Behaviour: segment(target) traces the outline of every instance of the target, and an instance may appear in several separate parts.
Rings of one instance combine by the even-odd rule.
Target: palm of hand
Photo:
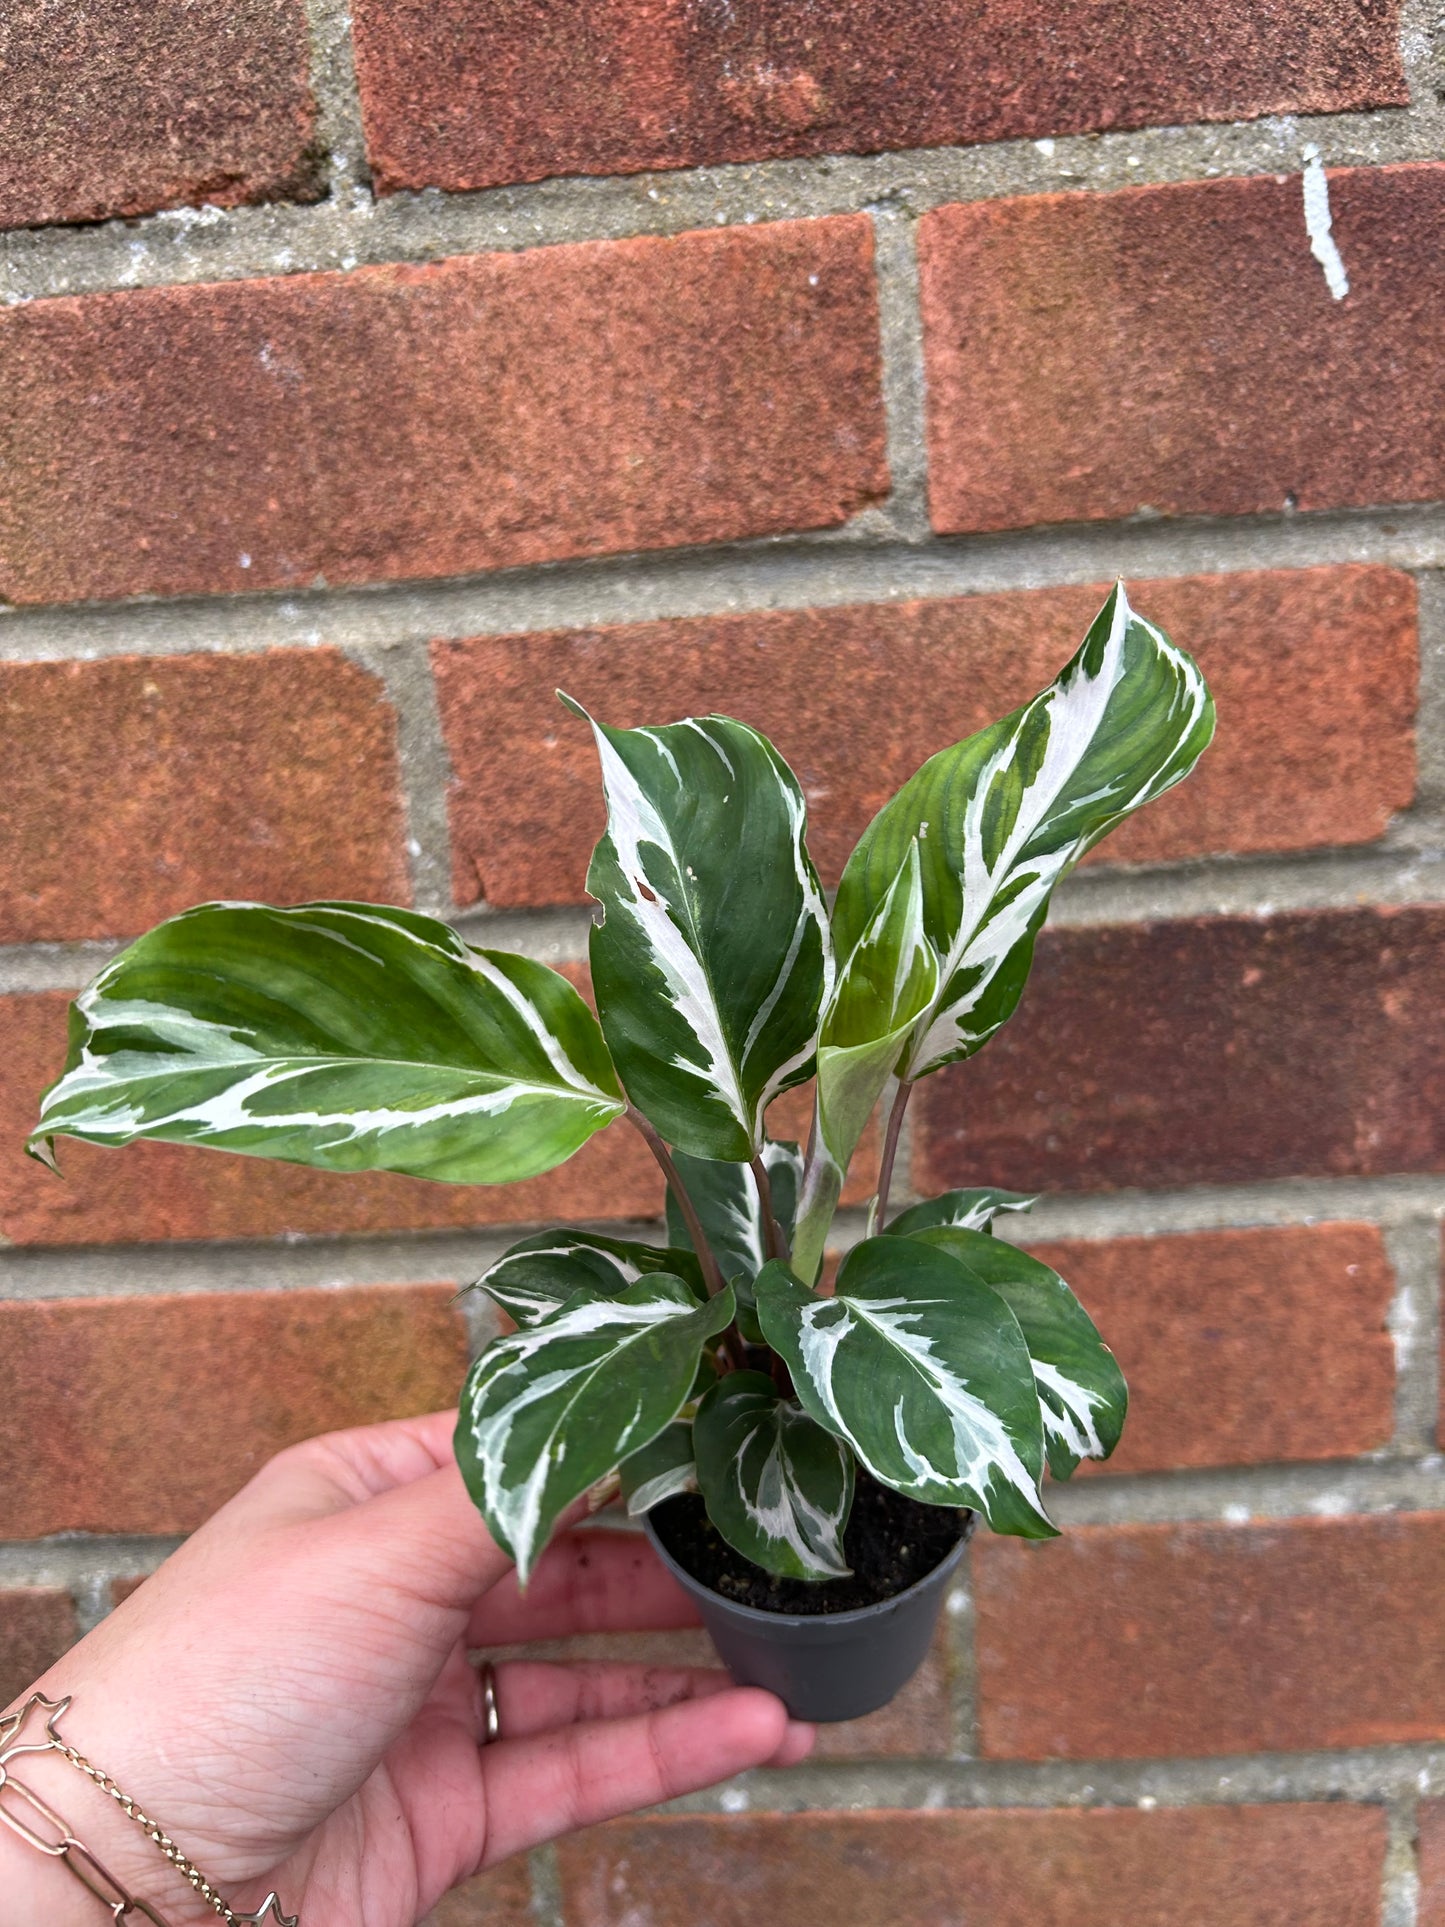
[[[633,1535],[566,1534],[545,1557],[523,1601],[509,1563],[486,1535],[451,1461],[449,1414],[324,1438],[280,1456],[48,1676],[43,1690],[75,1694],[70,1738],[152,1812],[234,1906],[257,1908],[271,1887],[307,1927],[409,1927],[456,1882],[554,1834],[706,1785],[751,1765],[802,1758],[811,1740],[768,1694],[733,1688],[716,1672],[510,1662],[497,1670],[502,1740],[482,1747],[484,1707],[468,1648],[581,1631],[691,1624],[689,1605]],[[200,1903],[177,1921],[215,1919]]]

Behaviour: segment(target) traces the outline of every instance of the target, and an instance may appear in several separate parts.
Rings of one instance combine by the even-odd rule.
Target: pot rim
[[[813,1626],[848,1627],[890,1612],[923,1591],[940,1583],[956,1568],[976,1528],[978,1516],[973,1508],[959,1508],[965,1515],[963,1529],[957,1542],[934,1568],[897,1593],[864,1606],[833,1613],[784,1613],[753,1607],[726,1597],[688,1571],[664,1546],[654,1528],[650,1511],[642,1520],[645,1533],[664,1566],[693,1591],[713,1601],[730,1614],[762,1626],[799,1628]]]

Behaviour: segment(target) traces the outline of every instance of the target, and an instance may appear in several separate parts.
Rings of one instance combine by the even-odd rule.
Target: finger
[[[695,1791],[783,1756],[790,1738],[788,1715],[775,1696],[751,1688],[736,1689],[629,1718],[576,1725],[563,1730],[483,1748],[480,1755],[486,1798],[487,1830],[483,1865],[489,1865],[557,1835]]]
[[[464,1634],[468,1615],[480,1595],[513,1569],[510,1557],[495,1543],[469,1497],[455,1463],[322,1520],[300,1523],[293,1534],[302,1563],[327,1573],[329,1588],[347,1596],[369,1597],[379,1612],[388,1603],[407,1602],[411,1630],[433,1646],[439,1638],[449,1645]],[[422,1619],[428,1608],[434,1611],[425,1627]]]
[[[667,1574],[647,1540],[640,1533],[597,1529],[563,1533],[542,1555],[524,1595],[513,1572],[476,1604],[468,1629],[468,1639],[476,1647],[563,1636],[579,1632],[670,1629],[698,1624],[697,1610],[681,1586]]]
[[[451,1410],[323,1434],[281,1452],[265,1465],[235,1502],[264,1512],[274,1522],[324,1516],[424,1478],[454,1462],[452,1439],[457,1415]]]
[[[711,1697],[730,1688],[728,1676],[716,1668],[664,1667],[619,1663],[553,1664],[521,1660],[501,1663],[494,1670],[500,1734],[508,1742],[590,1720],[618,1718],[657,1711],[674,1704]]]

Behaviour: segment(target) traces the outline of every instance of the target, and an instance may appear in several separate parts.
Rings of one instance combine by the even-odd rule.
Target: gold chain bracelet
[[[299,1927],[298,1916],[284,1916],[274,1890],[256,1913],[239,1913],[227,1905],[215,1888],[155,1822],[105,1774],[62,1739],[57,1725],[72,1703],[69,1696],[54,1702],[37,1693],[30,1696],[21,1709],[0,1721],[0,1822],[30,1847],[59,1862],[108,1910],[116,1923],[148,1921],[154,1927],[172,1927],[164,1915],[144,1899],[131,1893],[38,1794],[15,1777],[11,1762],[23,1756],[54,1752],[66,1760],[112,1799],[228,1927]],[[46,1716],[43,1739],[24,1740],[27,1719],[42,1709]],[[29,1811],[29,1818],[6,1804],[7,1794]],[[37,1830],[36,1820],[51,1831],[52,1838]]]

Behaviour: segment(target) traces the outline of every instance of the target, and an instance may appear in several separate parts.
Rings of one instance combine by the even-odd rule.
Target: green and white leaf
[[[934,1228],[913,1232],[912,1238],[954,1255],[1006,1302],[1018,1320],[1030,1353],[1041,1409],[1049,1467],[1055,1479],[1068,1479],[1083,1458],[1109,1458],[1119,1441],[1127,1411],[1128,1390],[1116,1360],[1072,1290],[1055,1271],[1032,1256],[980,1232],[955,1228]]]
[[[1038,1492],[1044,1461],[1043,1430],[1029,1353],[1017,1320],[1002,1299],[950,1254],[910,1239],[870,1238],[855,1246],[842,1261],[833,1298],[810,1292],[779,1264],[770,1265],[757,1280],[759,1315],[769,1342],[788,1365],[800,1400],[819,1423],[850,1443],[860,1460],[882,1483],[927,1503],[976,1507],[996,1531],[1037,1538],[1055,1536]]]
[[[589,938],[593,980],[604,1033],[628,1096],[671,1145],[698,1157],[746,1163],[762,1144],[764,1112],[775,1096],[812,1073],[819,1014],[829,987],[831,960],[825,904],[804,841],[806,810],[798,782],[766,737],[733,719],[712,716],[650,729],[611,729],[593,721],[608,806],[608,826],[589,867],[588,888],[605,912]]]
[[[696,1158],[677,1151],[673,1157],[723,1277],[732,1283],[737,1295],[740,1330],[748,1343],[763,1343],[754,1308],[753,1282],[769,1257],[757,1184],[750,1165]],[[796,1143],[767,1139],[760,1154],[769,1181],[774,1213],[784,1237],[792,1240],[802,1168],[802,1152]],[[670,1245],[691,1252],[692,1238],[670,1188],[666,1200],[666,1224]]]
[[[524,1585],[556,1521],[568,1505],[672,1423],[688,1399],[706,1340],[731,1322],[734,1310],[730,1289],[699,1306],[688,1284],[659,1272],[640,1280],[614,1299],[580,1291],[543,1324],[492,1342],[473,1365],[463,1390],[455,1438],[457,1459],[472,1497],[497,1542],[515,1559]]]
[[[693,1430],[698,1484],[714,1527],[734,1550],[770,1572],[801,1579],[818,1580],[850,1575],[842,1543],[854,1491],[854,1460],[847,1447],[794,1402],[781,1399],[766,1374],[743,1370],[722,1378],[700,1403]]]
[[[888,1235],[913,1236],[919,1231],[936,1227],[952,1227],[988,1233],[999,1214],[1028,1211],[1039,1194],[1016,1194],[989,1186],[951,1191],[906,1209],[890,1222],[886,1229]]]
[[[912,842],[883,900],[847,956],[823,1018],[818,1053],[816,1122],[794,1263],[801,1277],[815,1278],[846,1170],[869,1118],[919,1018],[931,1007],[939,987],[938,961],[924,926],[921,864],[917,841]]]
[[[319,903],[292,908],[220,903],[201,906],[162,924],[122,952],[75,1001],[65,1073],[45,1095],[33,1143],[64,1134],[109,1146],[146,1138],[206,1146],[340,1171],[381,1169],[452,1182],[501,1183],[529,1177],[561,1163],[625,1108],[598,1025],[574,988],[547,966],[509,953],[469,949],[445,924],[407,911],[363,904]]]
[[[846,956],[872,922],[915,838],[921,845],[925,927],[941,961],[939,996],[915,1033],[903,1072],[910,1080],[981,1049],[1014,1011],[1030,968],[1033,945],[1055,885],[1111,828],[1186,777],[1214,733],[1214,704],[1196,664],[1158,629],[1133,613],[1121,585],[1112,592],[1077,652],[1054,683],[1013,714],[930,759],[873,820],[847,864],[835,904],[833,927],[839,954]]]
[[[666,1499],[698,1490],[693,1444],[693,1424],[676,1420],[647,1445],[624,1460],[619,1468],[622,1494],[630,1517],[640,1517]]]
[[[614,1298],[644,1277],[661,1271],[683,1278],[700,1302],[707,1294],[698,1263],[690,1249],[676,1249],[620,1240],[589,1232],[560,1229],[534,1234],[511,1246],[472,1287],[483,1291],[522,1328],[530,1328],[546,1320],[580,1289]]]

